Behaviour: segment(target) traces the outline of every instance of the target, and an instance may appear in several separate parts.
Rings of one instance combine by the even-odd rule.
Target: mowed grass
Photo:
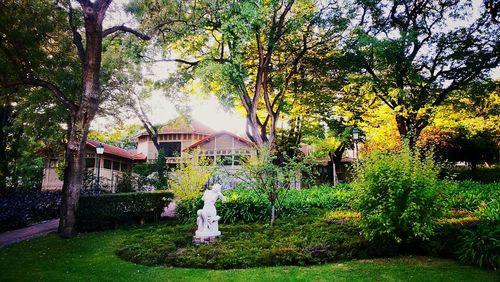
[[[0,250],[0,281],[483,281],[500,281],[500,276],[496,273],[469,266],[465,266],[451,260],[425,257],[402,257],[386,259],[361,260],[349,261],[306,267],[287,266],[229,270],[215,270],[157,267],[149,267],[126,262],[115,256],[114,251],[119,243],[135,231],[133,230],[117,230],[82,234],[72,239],[61,239],[54,234],[13,245]],[[143,228],[155,228],[151,226]]]

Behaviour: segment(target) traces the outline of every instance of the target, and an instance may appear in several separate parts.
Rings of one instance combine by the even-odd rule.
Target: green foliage
[[[159,189],[164,189],[167,187],[166,170],[166,155],[165,150],[161,149],[158,152],[158,154],[156,162],[156,171],[158,175],[158,181],[157,185],[154,185]]]
[[[412,152],[406,145],[399,153],[373,153],[358,166],[355,171],[356,177],[352,184],[354,196],[352,203],[353,209],[361,213],[361,219],[360,223],[364,233],[371,240],[380,240],[399,243],[419,238],[426,239],[433,234],[436,222],[443,212],[445,191],[441,187],[438,178],[439,168],[433,160],[432,155],[421,156],[418,152]]]
[[[299,219],[277,221],[273,228],[269,228],[265,225],[253,224],[221,225],[220,230],[225,235],[213,244],[202,246],[194,246],[191,242],[194,229],[191,225],[185,225],[159,228],[145,232],[139,232],[125,240],[116,250],[116,254],[125,260],[140,264],[198,268],[225,269],[280,265],[306,265],[322,263],[340,259],[363,258],[372,256],[375,252],[360,235],[359,229],[351,224],[336,225],[327,223],[321,220],[315,220],[309,217],[303,217]]]
[[[160,215],[173,197],[173,193],[166,191],[156,191],[152,192],[121,193],[117,194],[104,194],[96,196],[81,196],[79,202],[79,207],[77,213],[77,229],[86,231],[107,229],[116,227],[120,225],[133,223],[144,222],[145,220],[158,219]]]
[[[477,210],[482,206],[489,205],[490,202],[495,202],[498,207],[498,199],[500,199],[500,182],[494,183],[483,184],[471,181],[446,181],[441,184],[446,187],[449,192],[449,198],[446,200],[448,209],[459,209],[473,211]]]
[[[258,153],[243,160],[241,168],[231,175],[242,181],[240,185],[245,188],[251,189],[256,193],[267,200],[270,206],[270,223],[272,224],[282,210],[284,202],[288,193],[300,178],[300,174],[310,174],[311,170],[311,164],[304,160],[300,160],[295,157],[291,158],[285,157],[284,162],[278,163],[277,157],[274,152],[271,152],[268,147],[263,146],[257,149]]]
[[[124,193],[133,192],[134,188],[134,180],[135,180],[133,175],[129,173],[122,173],[120,177],[118,178],[117,183],[116,192],[119,193]]]
[[[185,162],[178,164],[177,169],[171,173],[171,178],[168,182],[177,199],[184,200],[193,198],[199,195],[203,186],[208,180],[214,171],[215,168],[210,160],[206,158],[198,149],[190,154],[184,155],[186,157]]]
[[[330,209],[343,209],[348,208],[348,200],[351,195],[349,185],[341,184],[334,187],[326,186],[321,186],[303,190],[291,189],[284,201],[281,211],[281,217],[286,218],[294,218],[313,213],[317,210]],[[247,222],[245,223],[260,222],[265,222],[269,220],[269,214],[271,207],[265,196],[259,194],[252,190],[244,189],[234,189],[223,193],[226,198],[226,203],[216,202],[217,213],[221,217],[220,222],[224,223]],[[202,208],[204,202],[199,198],[195,198],[181,201],[177,203],[177,217],[183,222],[196,222],[196,211]]]
[[[462,262],[479,265],[481,267],[490,268],[496,270],[500,270],[500,221],[484,224],[480,224],[476,230],[464,230],[464,234],[462,237],[462,242],[459,250],[458,251],[459,257]]]

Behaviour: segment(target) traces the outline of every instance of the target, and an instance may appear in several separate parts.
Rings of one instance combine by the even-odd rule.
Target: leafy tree
[[[131,10],[135,12],[145,26],[155,28],[161,39],[160,44],[168,50],[173,46],[183,59],[163,59],[163,61],[176,61],[187,66],[181,70],[191,73],[182,79],[197,77],[211,91],[219,95],[220,99],[230,103],[237,101],[245,111],[247,124],[246,132],[249,138],[258,145],[266,144],[272,148],[275,144],[277,123],[282,113],[284,101],[291,95],[290,84],[297,78],[305,55],[323,45],[339,39],[346,23],[340,9],[337,5],[320,1],[301,0],[275,1],[179,1],[166,5],[159,2],[145,0],[132,4]]]
[[[355,32],[352,41],[349,45],[349,52],[354,56],[358,66],[364,75],[364,81],[360,82],[368,87],[394,112],[398,130],[401,138],[409,138],[411,147],[413,147],[422,130],[430,123],[437,106],[441,105],[452,93],[462,89],[471,83],[487,78],[490,70],[498,66],[500,59],[499,25],[489,20],[493,17],[482,7],[479,18],[472,17],[471,1],[457,0],[421,1],[393,1],[378,0],[374,1],[357,1],[361,10],[359,14],[360,26]]]
[[[66,166],[63,189],[63,197],[59,230],[62,237],[70,237],[74,235],[75,216],[83,174],[83,161],[85,154],[85,144],[90,124],[97,111],[102,92],[101,69],[102,64],[103,40],[106,36],[127,32],[147,41],[150,37],[131,28],[120,25],[103,30],[103,22],[112,0],[78,0],[79,9],[75,10],[70,1],[47,1],[33,3],[10,1],[2,4],[0,15],[2,41],[0,45],[2,62],[9,67],[2,71],[2,87],[41,87],[51,94],[68,109],[66,157]],[[80,34],[81,30],[85,31],[85,41]]]
[[[293,158],[287,159],[280,164],[276,164],[276,154],[270,150],[266,145],[258,149],[258,154],[250,156],[243,160],[241,168],[231,175],[240,180],[242,186],[253,190],[261,196],[267,199],[270,205],[270,223],[272,226],[283,207],[283,203],[290,189],[294,189],[295,181],[299,179],[302,172],[310,173],[310,166],[307,162]]]

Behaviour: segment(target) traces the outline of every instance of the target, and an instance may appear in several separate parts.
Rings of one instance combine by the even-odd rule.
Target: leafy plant
[[[500,269],[500,224],[496,223],[489,223],[487,224],[480,224],[476,230],[464,230],[464,234],[462,237],[462,243],[458,252],[459,253],[459,257],[462,262],[475,264],[484,267],[496,270]]]
[[[241,186],[250,189],[268,201],[270,206],[270,224],[272,225],[282,210],[284,201],[288,193],[294,186],[297,180],[300,181],[300,174],[303,172],[310,172],[311,167],[306,161],[295,158],[285,158],[284,162],[278,164],[276,156],[268,147],[264,146],[257,149],[258,154],[250,156],[243,160],[241,169],[231,175],[241,180]]]
[[[296,218],[307,214],[311,214],[318,210],[349,209],[348,200],[351,196],[351,190],[349,186],[345,184],[340,184],[333,187],[324,185],[315,187],[308,189],[291,189],[284,200],[281,210],[280,217],[285,218]],[[250,189],[233,189],[233,190],[223,192],[227,200],[224,204],[216,203],[217,210],[221,223],[228,223],[243,222],[247,223],[258,222],[265,222],[269,220],[269,215],[270,205],[268,200],[263,196]],[[177,216],[182,222],[195,222],[196,218],[196,211],[202,207],[204,202],[199,198],[191,198],[185,200],[179,201],[176,208]]]
[[[355,170],[356,177],[352,184],[354,196],[352,202],[353,209],[361,213],[360,223],[364,233],[370,240],[392,241],[398,243],[406,242],[412,239],[426,239],[433,234],[437,219],[442,215],[444,208],[444,192],[438,180],[439,167],[433,160],[432,154],[423,155],[416,151],[411,151],[406,144],[400,152],[390,153],[371,153]]]
[[[176,197],[182,200],[196,197],[200,194],[203,187],[216,168],[211,163],[199,150],[195,150],[194,152],[187,154],[185,160],[181,163],[180,163],[175,171],[171,173],[171,179],[167,180]]]

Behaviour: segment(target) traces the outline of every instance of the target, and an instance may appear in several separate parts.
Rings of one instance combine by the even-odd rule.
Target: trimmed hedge
[[[103,230],[129,224],[142,223],[148,220],[157,220],[160,216],[164,209],[173,198],[173,193],[168,191],[155,191],[151,192],[146,192],[124,193],[82,196],[80,198],[77,213],[77,229],[83,231]]]
[[[0,197],[0,232],[24,227],[30,224],[46,220],[57,218],[59,215],[59,208],[61,200],[61,192],[21,192],[17,191],[7,195]]]
[[[351,194],[349,185],[344,184],[333,187],[324,185],[308,189],[295,190],[295,189],[290,190],[284,201],[282,210],[278,217],[294,217],[306,214],[310,214],[316,210],[330,209],[349,209],[348,200]],[[217,202],[216,206],[218,215],[221,217],[220,222],[225,223],[243,222],[247,223],[258,222],[268,222],[270,215],[270,205],[264,195],[259,195],[255,191],[246,189],[235,189],[223,193],[226,198],[226,203]],[[181,222],[196,222],[196,211],[204,206],[200,196],[192,199],[184,200],[177,203],[176,213]]]

